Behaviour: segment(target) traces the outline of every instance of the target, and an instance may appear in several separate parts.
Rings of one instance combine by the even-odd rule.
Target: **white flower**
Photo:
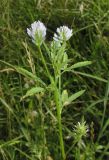
[[[66,41],[70,39],[72,35],[72,29],[70,29],[66,26],[62,26],[59,28],[57,28],[56,32],[57,30],[57,35],[55,32],[53,39],[56,41],[60,41],[61,42]]]
[[[38,21],[36,22],[35,20],[35,22],[31,24],[31,28],[28,29],[27,27],[27,32],[30,37],[31,37],[33,42],[37,45],[41,45],[41,43],[45,40],[46,32],[46,28],[44,24],[42,22]]]

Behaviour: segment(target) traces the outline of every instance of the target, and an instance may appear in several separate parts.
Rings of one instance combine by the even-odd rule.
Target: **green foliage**
[[[72,100],[73,101],[82,95],[85,91],[86,90],[82,90],[80,91],[79,91],[67,98],[66,101],[64,101],[63,105],[65,106],[70,104],[71,102],[72,104]]]

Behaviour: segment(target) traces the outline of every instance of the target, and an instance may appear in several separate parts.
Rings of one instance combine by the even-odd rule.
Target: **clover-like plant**
[[[67,90],[62,90],[62,74],[65,72],[71,71],[76,68],[85,66],[91,64],[91,62],[90,61],[78,62],[69,67],[69,58],[67,54],[66,48],[66,44],[68,40],[72,37],[72,34],[73,30],[68,28],[67,26],[62,26],[58,28],[57,29],[55,34],[54,35],[52,42],[48,45],[44,42],[46,37],[46,29],[45,25],[42,22],[38,21],[31,24],[31,28],[29,30],[27,27],[27,31],[28,35],[32,38],[32,41],[36,46],[39,52],[41,61],[45,70],[46,70],[46,75],[50,82],[50,84],[46,84],[46,83],[42,81],[42,77],[38,77],[34,74],[21,67],[17,67],[15,68],[17,71],[25,76],[30,78],[37,82],[34,87],[27,91],[26,95],[23,96],[23,98],[34,95],[38,93],[43,92],[49,88],[49,86],[53,86],[51,87],[51,91],[54,96],[54,100],[57,112],[57,118],[59,133],[60,149],[62,157],[63,160],[67,159],[66,158],[66,155],[64,145],[63,135],[62,128],[63,130],[62,123],[62,118],[61,116],[63,107],[70,104],[74,100],[80,96],[85,92],[85,90],[81,90],[76,93],[75,93],[70,96],[68,95]],[[46,48],[45,49],[51,65],[48,66],[48,62],[45,57],[43,53],[42,46]]]

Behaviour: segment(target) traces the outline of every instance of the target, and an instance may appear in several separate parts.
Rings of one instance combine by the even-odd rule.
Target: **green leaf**
[[[82,90],[70,96],[64,104],[64,106],[67,106],[68,105],[73,101],[82,95],[85,91],[86,90]]]
[[[32,96],[36,94],[44,91],[44,88],[38,87],[35,87],[31,88],[31,89],[27,91],[26,95],[21,98],[23,99],[27,97]]]
[[[80,62],[76,63],[70,67],[66,69],[69,70],[82,67],[92,64],[92,62],[90,61],[82,61],[84,62]]]
[[[67,90],[63,90],[61,98],[63,105],[68,99],[68,94]]]
[[[0,97],[0,100],[4,106],[5,106],[7,110],[13,114],[13,110],[11,108],[6,102],[5,100]]]
[[[46,84],[38,77],[32,73],[25,69],[24,68],[12,65],[10,63],[0,60],[0,62],[1,62],[11,67],[16,70],[16,71],[24,76],[37,82],[39,82],[43,85],[46,86]]]
[[[21,136],[18,137],[13,139],[5,142],[3,142],[0,144],[0,148],[6,147],[13,146],[21,142],[21,140],[19,140],[23,137]]]
[[[109,127],[109,120],[108,118],[104,125],[102,129],[100,131],[98,138],[98,140],[101,138],[106,130],[107,127]]]
[[[19,73],[25,76],[26,77],[31,79],[37,82],[39,82],[43,85],[46,86],[46,84],[38,77],[32,73],[25,69],[21,67],[14,67],[18,73]]]
[[[66,70],[67,68],[68,60],[68,56],[65,52],[63,55],[63,59],[61,64],[61,68],[62,70]]]
[[[84,76],[98,80],[103,82],[107,83],[107,80],[103,78],[93,75],[81,72],[74,71],[72,72],[83,76]]]

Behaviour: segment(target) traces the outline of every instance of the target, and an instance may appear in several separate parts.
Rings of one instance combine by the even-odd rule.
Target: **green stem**
[[[64,144],[62,130],[61,116],[61,107],[60,103],[61,105],[60,100],[60,95],[58,90],[56,86],[55,90],[55,94],[54,92],[56,104],[57,114],[58,123],[59,133],[60,147],[62,155],[62,159],[65,160],[65,156],[66,158],[65,153]]]
[[[56,84],[55,87],[55,89],[54,94],[56,103],[57,115],[58,123],[59,133],[60,147],[62,155],[62,159],[65,160],[65,155],[64,144],[62,132],[62,128],[61,117],[61,102],[60,98],[61,86],[61,77],[59,77],[59,91]],[[44,66],[46,70],[47,74],[50,79],[51,83],[54,84],[54,80],[52,78],[50,73],[48,69],[44,58],[41,50],[39,46],[38,48],[39,52]]]
[[[60,127],[60,139],[61,137],[60,141],[60,145],[61,147],[63,160],[65,160],[66,156],[65,155],[65,151],[63,137],[62,130],[62,126],[61,115],[62,107],[61,94],[61,71],[59,74],[59,104],[60,116],[59,114],[60,118],[60,122],[59,120],[60,124],[59,123]]]
[[[42,60],[42,62],[46,70],[47,74],[51,81],[51,76],[46,64],[44,57],[40,48],[39,46],[38,49]]]

